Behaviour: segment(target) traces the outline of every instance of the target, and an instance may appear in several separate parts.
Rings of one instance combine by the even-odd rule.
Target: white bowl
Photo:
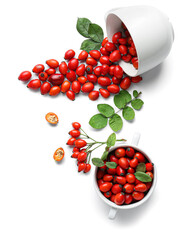
[[[124,72],[130,76],[136,76],[141,74],[153,68],[158,65],[166,58],[170,51],[174,40],[174,33],[173,28],[167,16],[156,8],[148,6],[133,6],[129,7],[125,7],[110,10],[106,15],[106,24],[107,36],[110,41],[114,33],[120,31],[121,27],[121,23],[123,22],[127,28],[134,42],[136,48],[138,59],[138,69],[135,69],[131,63],[127,63],[123,61],[120,61],[119,65],[123,68]]]
[[[119,208],[120,209],[124,210],[127,209],[131,209],[139,206],[146,202],[152,194],[155,188],[157,179],[157,176],[156,167],[154,163],[154,177],[151,188],[150,188],[148,192],[143,199],[137,202],[127,205],[117,205],[109,200],[103,195],[99,189],[97,182],[97,172],[98,168],[96,166],[94,177],[94,185],[97,193],[102,200],[111,207],[109,213],[108,217],[111,219],[114,219]],[[151,158],[147,155],[145,151],[140,148],[137,147],[137,146],[140,136],[139,134],[135,134],[132,141],[132,144],[120,144],[117,146],[112,147],[109,152],[109,153],[113,151],[117,148],[122,147],[131,147],[140,152],[147,158],[149,162],[152,162]]]

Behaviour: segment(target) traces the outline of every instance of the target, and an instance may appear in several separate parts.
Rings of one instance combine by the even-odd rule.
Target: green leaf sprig
[[[113,107],[107,104],[98,104],[97,106],[99,113],[91,117],[89,121],[90,126],[96,129],[100,129],[105,128],[107,124],[109,119],[109,125],[114,132],[116,132],[122,129],[123,123],[121,116],[117,114],[118,112],[122,110],[122,117],[126,120],[130,121],[134,119],[135,115],[135,113],[134,109],[139,111],[142,107],[144,103],[141,99],[137,98],[141,95],[141,92],[137,92],[135,89],[133,92],[133,99],[129,92],[125,90],[121,90],[118,94],[114,96],[114,102],[115,106],[119,109],[116,113]],[[131,107],[127,105],[131,103]]]
[[[116,168],[117,164],[115,162],[111,162],[105,161],[107,158],[109,152],[109,148],[115,145],[116,142],[121,141],[127,141],[124,139],[116,139],[116,134],[114,133],[111,134],[105,142],[97,141],[89,136],[88,135],[81,127],[82,134],[81,132],[81,139],[85,139],[90,141],[91,142],[87,142],[87,147],[85,151],[87,152],[88,164],[90,161],[92,152],[96,149],[102,146],[102,145],[106,145],[105,150],[102,155],[101,158],[92,158],[92,162],[95,166],[100,167],[104,166],[105,165],[109,168]]]
[[[89,38],[82,42],[81,47],[80,49],[88,52],[92,50],[99,50],[101,46],[101,44],[104,38],[104,34],[103,30],[99,25],[92,23],[89,19],[85,18],[78,18],[76,26],[77,31],[83,36],[87,38]]]

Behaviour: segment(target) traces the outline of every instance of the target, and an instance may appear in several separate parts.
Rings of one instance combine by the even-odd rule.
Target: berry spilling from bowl
[[[119,32],[115,33],[112,38],[112,42],[109,41],[107,37],[103,39],[103,37],[99,43],[98,49],[86,50],[82,50],[77,57],[75,51],[71,49],[65,52],[64,57],[65,61],[59,62],[55,59],[50,59],[46,61],[46,65],[40,64],[35,65],[32,70],[34,77],[30,71],[24,71],[19,75],[18,80],[28,83],[27,87],[33,90],[40,90],[41,94],[44,95],[48,94],[51,96],[56,96],[61,92],[66,95],[72,102],[80,92],[87,94],[90,100],[94,101],[98,99],[100,95],[104,98],[108,98],[112,94],[118,94],[121,89],[126,90],[130,87],[131,83],[139,83],[142,79],[140,76],[130,77],[124,73],[123,69],[119,64],[120,60],[131,63],[135,69],[138,69],[138,59],[136,49],[133,40],[124,24],[122,22],[122,27]],[[100,85],[98,89],[95,89],[96,84]]]
[[[132,204],[139,201],[143,199],[151,188],[154,175],[154,169],[153,165],[144,154],[136,150],[132,147],[122,148],[124,147],[119,147],[108,155],[107,161],[111,162],[115,162],[118,166],[115,168],[108,168],[105,166],[98,168],[97,173],[97,180],[98,186],[102,194],[108,199],[118,205],[125,205]]]

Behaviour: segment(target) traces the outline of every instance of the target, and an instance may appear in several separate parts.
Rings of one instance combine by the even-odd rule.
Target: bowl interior
[[[134,208],[142,204],[147,201],[153,192],[156,184],[157,178],[157,176],[156,167],[154,163],[153,175],[154,173],[154,178],[152,182],[152,185],[148,192],[143,199],[137,202],[127,205],[123,205],[119,206],[112,202],[103,195],[99,189],[97,182],[97,172],[98,168],[96,166],[94,177],[94,182],[95,188],[101,199],[105,202],[112,207],[120,209],[129,209]],[[152,163],[152,161],[151,159],[142,149],[132,145],[120,145],[111,148],[108,155],[116,149],[120,147],[127,148],[127,147],[131,147],[135,149],[137,151],[141,152],[146,157],[148,161]]]

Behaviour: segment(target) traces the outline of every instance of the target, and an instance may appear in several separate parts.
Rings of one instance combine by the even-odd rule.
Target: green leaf
[[[146,172],[146,167],[145,163],[140,163],[137,165],[136,172]]]
[[[139,172],[137,172],[134,174],[136,178],[140,181],[145,182],[151,182],[152,180],[152,178],[147,174],[143,172],[137,171]]]
[[[122,90],[118,93],[120,94],[115,95],[114,98],[114,102],[117,108],[121,109],[124,108],[127,103],[131,101],[132,98],[131,97],[130,92],[129,94],[126,90]]]
[[[100,43],[102,42],[104,38],[104,34],[102,29],[99,25],[95,24],[90,24],[89,26],[88,33],[90,38],[96,42]]]
[[[126,106],[123,110],[122,114],[124,118],[124,119],[129,120],[133,120],[135,116],[135,114],[134,110],[130,107]]]
[[[123,124],[121,117],[117,114],[114,114],[109,120],[109,124],[112,130],[116,132],[120,130],[122,128]]]
[[[95,166],[100,167],[104,166],[104,162],[100,159],[98,158],[94,158],[93,157],[92,162]]]
[[[106,104],[98,104],[97,107],[99,112],[105,116],[106,117],[111,117],[114,113],[115,111],[114,110],[110,105]]]
[[[109,168],[116,168],[117,166],[118,165],[114,162],[106,162],[106,166]]]
[[[132,107],[137,110],[140,110],[144,103],[141,99],[134,99],[136,100],[132,100],[131,103]]]
[[[79,49],[84,50],[86,51],[89,52],[92,50],[99,50],[101,46],[101,44],[99,43],[97,43],[90,39],[86,39],[88,40],[84,40],[81,45],[81,48]]]
[[[78,18],[76,26],[77,31],[83,36],[87,38],[89,38],[89,32],[88,34],[89,26],[91,23],[91,21],[89,19],[85,18]]]
[[[108,119],[101,114],[97,114],[92,117],[91,118],[89,122],[90,126],[96,129],[100,129],[104,128],[107,124]]]
[[[137,90],[135,90],[133,91],[133,95],[136,99],[137,98],[139,94]]]
[[[110,147],[115,145],[116,139],[116,135],[117,134],[113,133],[108,137],[107,142],[107,146]]]
[[[102,156],[101,159],[102,160],[106,160],[108,155],[108,151],[104,151]]]

